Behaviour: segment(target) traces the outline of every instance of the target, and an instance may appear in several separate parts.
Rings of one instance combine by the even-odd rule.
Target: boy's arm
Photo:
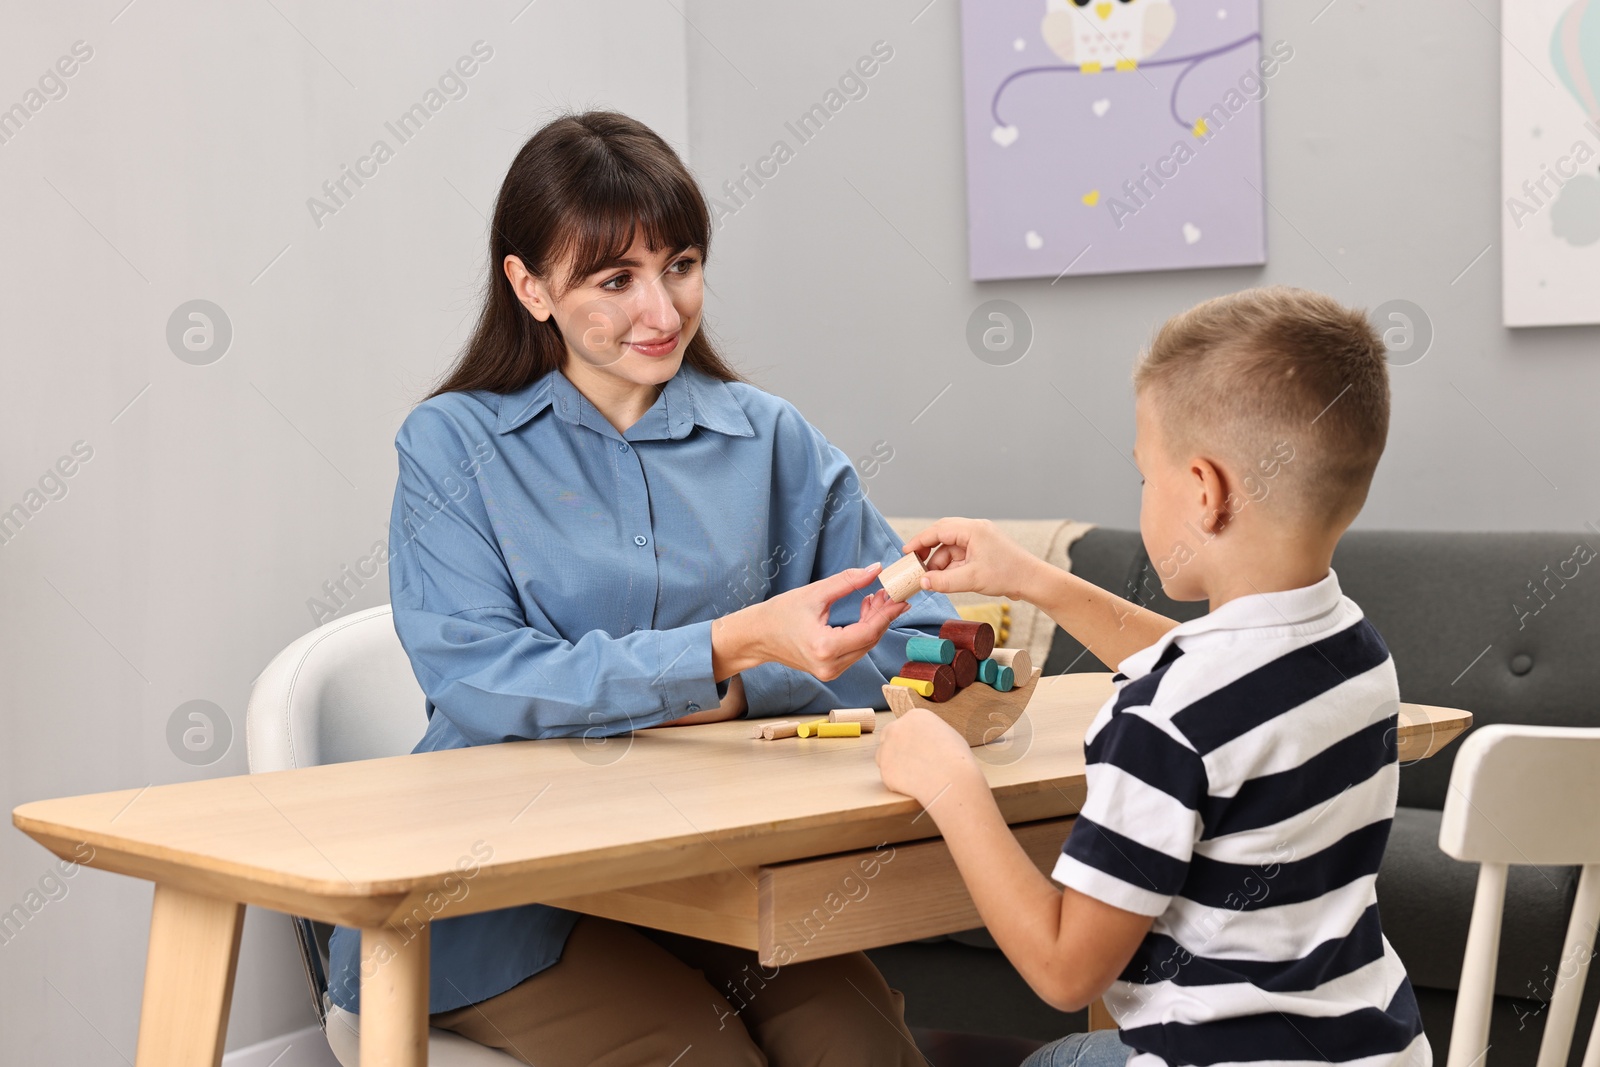
[[[983,921],[996,942],[1034,991],[1051,1006],[1063,1011],[1081,1010],[1103,994],[1127,965],[1152,925],[1152,917],[1119,909],[1070,888],[1058,889],[1033,865],[1005,822],[981,773],[954,781],[928,810],[940,829]]]
[[[1042,561],[1009,538],[990,520],[946,517],[914,535],[902,550],[926,558],[927,573],[922,580],[923,588],[945,593],[970,592],[1028,601],[1039,608],[1113,670],[1126,657],[1150,645],[1178,623]]]
[[[1134,603],[1034,557],[1035,567],[1027,577],[1024,599],[1041,609],[1104,664],[1113,669],[1126,657],[1152,644],[1179,623]]]

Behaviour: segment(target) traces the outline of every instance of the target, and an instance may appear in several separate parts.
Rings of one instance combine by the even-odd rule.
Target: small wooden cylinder
[[[978,659],[968,649],[960,648],[956,650],[951,666],[955,675],[956,689],[962,689],[976,682],[978,671]]]
[[[992,686],[997,678],[1000,665],[993,657],[978,661],[978,681]]]
[[[991,656],[999,665],[1011,668],[1015,678],[1025,680],[1031,677],[1033,672],[1033,665],[1029,654],[1025,649],[997,648],[992,651]]]
[[[954,643],[946,639],[922,636],[913,636],[906,641],[906,659],[911,661],[942,664],[951,663],[956,650]]]
[[[934,688],[934,683],[930,681],[906,678],[898,675],[890,680],[889,685],[903,687],[909,689],[931,701]]]
[[[813,728],[814,737],[860,737],[863,732],[861,724],[855,722],[839,723],[828,722],[820,724]]]
[[[955,671],[952,665],[906,662],[901,669],[898,676],[910,679],[926,681],[933,685],[932,693],[922,694],[936,703],[950,699],[958,689]]]
[[[830,722],[837,723],[855,723],[859,725],[863,733],[874,732],[876,720],[876,713],[874,709],[868,708],[857,708],[855,709],[833,709],[829,715]]]
[[[997,669],[997,675],[995,681],[991,683],[993,688],[1000,692],[1009,692],[1015,685],[1015,675],[1011,667],[1000,665]]]
[[[951,619],[942,624],[939,637],[951,640],[958,649],[965,649],[973,654],[976,659],[988,658],[993,650],[995,642],[993,629],[987,622],[977,622],[960,619]]]
[[[797,736],[799,723],[791,720],[780,720],[764,724],[761,728],[761,737],[766,740],[789,738]]]
[[[902,558],[887,566],[880,572],[879,580],[893,602],[904,602],[921,590],[920,583],[925,571],[921,563],[914,553],[907,553]]]

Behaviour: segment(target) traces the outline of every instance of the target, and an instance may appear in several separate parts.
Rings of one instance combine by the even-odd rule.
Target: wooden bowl
[[[1021,716],[1034,692],[1041,670],[1036,667],[1026,682],[1017,684],[1012,690],[1002,693],[981,682],[965,687],[944,703],[936,703],[903,686],[885,684],[882,688],[890,709],[897,718],[918,707],[926,708],[957,730],[972,748],[997,740],[1005,734]]]

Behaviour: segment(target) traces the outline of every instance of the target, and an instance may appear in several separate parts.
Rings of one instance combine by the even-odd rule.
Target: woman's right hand
[[[905,544],[904,551],[922,559],[929,550],[939,546],[925,562],[927,572],[921,583],[923,588],[943,593],[970,592],[1019,600],[1029,600],[1041,561],[1002,532],[992,521],[966,518],[944,518],[918,533]]]
[[[776,662],[826,681],[834,680],[878,643],[894,620],[909,609],[909,604],[892,602],[881,588],[863,599],[859,620],[844,626],[830,626],[829,618],[834,602],[876,581],[883,565],[875,563],[868,567],[849,569],[802,587],[781,593],[716,620],[712,629],[713,669],[718,679],[766,662]]]

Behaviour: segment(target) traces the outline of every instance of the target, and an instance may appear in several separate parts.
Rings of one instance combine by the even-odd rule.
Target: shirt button
[[[648,542],[648,538],[644,535],[635,535],[634,542],[637,546],[644,547]]]
[[[625,453],[629,452],[629,445],[626,443],[619,443],[619,451]]]
[[[700,711],[700,706],[696,703],[691,702],[687,705],[686,710],[689,713],[694,713]]]

